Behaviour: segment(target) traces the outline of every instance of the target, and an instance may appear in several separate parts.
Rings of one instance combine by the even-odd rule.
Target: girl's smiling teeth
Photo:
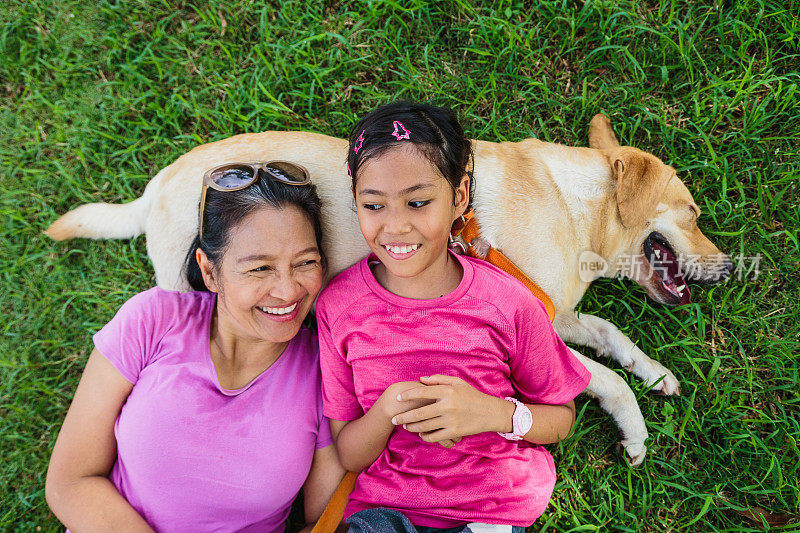
[[[394,254],[405,254],[410,252],[415,251],[422,245],[418,244],[414,244],[412,245],[382,245],[386,250]]]
[[[289,306],[285,307],[265,307],[257,306],[260,310],[266,313],[276,315],[282,315],[290,313],[295,310],[299,302],[295,302],[295,303]]]

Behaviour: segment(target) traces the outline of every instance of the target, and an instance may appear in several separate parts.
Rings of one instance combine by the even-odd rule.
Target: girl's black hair
[[[215,268],[219,266],[229,244],[231,231],[250,214],[263,207],[281,208],[288,205],[296,206],[306,214],[313,227],[323,267],[327,264],[322,244],[321,203],[314,185],[295,186],[283,184],[265,176],[260,169],[261,174],[255,183],[243,189],[236,191],[222,192],[209,188],[206,197],[203,234],[196,236],[186,257],[184,269],[187,281],[195,291],[208,291],[202,277],[196,254],[198,247],[203,250]]]
[[[399,101],[379,107],[361,119],[350,134],[347,161],[354,195],[359,170],[369,159],[379,156],[392,148],[411,143],[438,169],[454,191],[458,188],[465,173],[469,175],[470,180],[469,193],[469,204],[473,199],[474,180],[471,170],[467,171],[467,165],[471,163],[472,155],[471,141],[465,137],[463,129],[453,111],[447,108],[433,106],[428,104]],[[409,139],[397,139],[407,133]]]

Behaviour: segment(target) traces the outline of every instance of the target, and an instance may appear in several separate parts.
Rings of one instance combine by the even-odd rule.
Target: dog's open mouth
[[[667,302],[674,305],[681,304],[687,304],[691,302],[691,295],[685,279],[680,269],[680,265],[677,256],[666,238],[658,232],[652,232],[645,240],[643,244],[643,251],[653,270],[660,279],[660,284],[657,288]]]

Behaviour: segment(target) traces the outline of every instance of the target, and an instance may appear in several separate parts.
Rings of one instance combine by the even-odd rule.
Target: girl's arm
[[[96,348],[90,356],[54,447],[47,473],[45,488],[46,501],[53,512],[65,526],[74,531],[154,531],[117,490],[108,477],[116,459],[115,420],[133,387]]]
[[[563,405],[525,404],[530,410],[534,421],[530,430],[522,438],[527,441],[538,444],[548,444],[560,442],[565,439],[571,434],[575,421],[575,405],[573,400]],[[499,413],[494,418],[493,425],[502,429],[490,429],[487,431],[497,431],[503,433],[510,433],[513,429],[512,418],[516,407],[513,403],[506,400],[500,400],[506,404],[500,409],[505,409],[504,413]]]
[[[400,382],[389,386],[370,409],[361,417],[352,421],[331,420],[331,431],[342,467],[349,471],[360,472],[373,463],[384,449],[389,437],[394,429],[391,419],[395,414],[399,413],[397,395],[406,390],[420,386],[419,382]]]
[[[349,471],[360,472],[373,463],[384,449],[395,426],[392,420],[396,415],[431,403],[431,400],[400,400],[399,394],[422,386],[419,382],[399,382],[389,386],[370,409],[361,417],[352,421],[331,420],[331,431],[342,466]],[[453,441],[447,438],[437,439],[444,447],[453,447]]]
[[[435,375],[419,379],[424,385],[402,392],[401,399],[432,402],[428,405],[394,416],[394,424],[405,426],[408,431],[419,433],[423,441],[434,442],[490,431],[507,433],[512,431],[512,419],[515,407],[512,402],[482,393],[461,379],[453,376]],[[574,401],[563,405],[526,404],[532,413],[533,425],[523,438],[527,441],[538,444],[546,444],[558,442],[569,436],[575,421]]]
[[[308,525],[300,533],[310,531],[321,516],[334,492],[346,472],[339,462],[336,449],[333,444],[315,451],[311,468],[306,481],[303,487],[305,520]]]

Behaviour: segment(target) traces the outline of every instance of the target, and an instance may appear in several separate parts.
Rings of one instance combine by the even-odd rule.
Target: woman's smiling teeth
[[[262,311],[269,314],[280,315],[291,313],[297,306],[299,302],[296,302],[290,306],[286,307],[279,308],[275,307],[257,307]]]
[[[385,249],[395,254],[404,254],[409,253],[416,250],[420,247],[420,244],[415,244],[413,245],[398,246],[396,245],[384,245]]]

